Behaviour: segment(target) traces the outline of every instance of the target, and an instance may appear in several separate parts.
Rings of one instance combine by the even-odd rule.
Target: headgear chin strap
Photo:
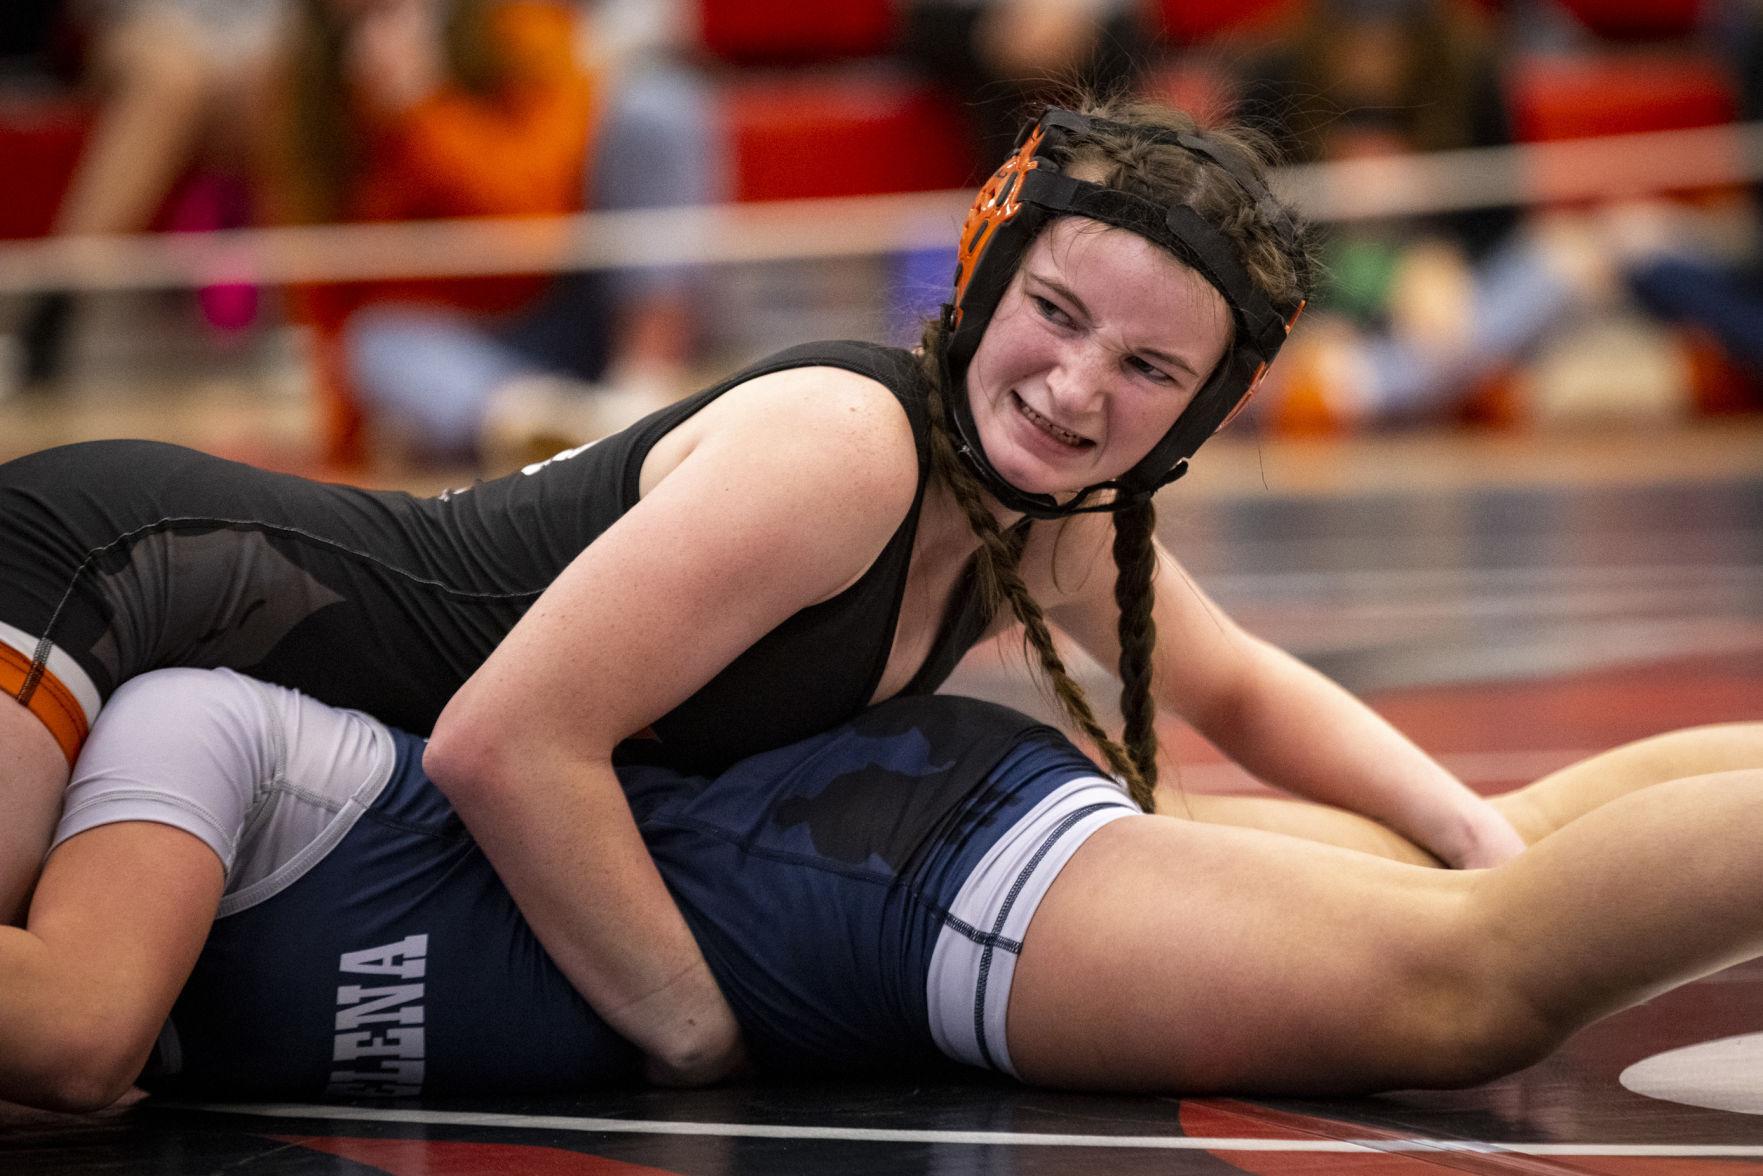
[[[1061,174],[1053,151],[1063,149],[1073,135],[1098,129],[1142,133],[1138,129],[1060,109],[1050,109],[1022,136],[1016,151],[982,188],[963,226],[953,299],[942,311],[949,338],[945,359],[952,392],[947,398],[961,450],[989,491],[1007,508],[1038,519],[1121,509],[1147,501],[1156,490],[1184,475],[1194,451],[1244,406],[1304,307],[1303,299],[1277,307],[1251,280],[1228,239],[1185,204],[1163,206],[1138,196]],[[984,453],[965,387],[966,371],[984,331],[1030,243],[1050,219],[1063,215],[1081,216],[1136,233],[1165,248],[1201,274],[1223,297],[1233,317],[1234,333],[1229,349],[1169,430],[1139,463],[1115,480],[1087,487],[1065,502],[1019,489],[1001,476]],[[1154,140],[1193,152],[1225,169],[1279,230],[1295,240],[1298,232],[1290,217],[1240,159],[1197,134],[1158,129],[1150,132]],[[1113,498],[1092,503],[1096,495],[1112,490]]]

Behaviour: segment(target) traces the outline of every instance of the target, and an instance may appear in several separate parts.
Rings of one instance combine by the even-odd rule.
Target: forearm
[[[476,779],[467,786],[436,776],[556,965],[601,1017],[653,1058],[690,1076],[703,1061],[733,1049],[739,1037],[731,1014],[643,842],[610,764],[575,762],[568,770],[523,772],[519,780]]]
[[[49,1077],[55,1072],[55,1030],[60,1021],[54,1008],[55,978],[49,953],[39,939],[20,928],[0,927],[0,1010],[0,1099],[38,1106]]]
[[[1255,658],[1255,670],[1225,708],[1205,718],[1200,729],[1248,770],[1268,783],[1314,800],[1370,816],[1452,865],[1489,864],[1487,853],[1502,858],[1522,846],[1498,812],[1380,716],[1329,679],[1284,652],[1261,645]]]
[[[150,821],[124,821],[86,830],[63,843],[50,855],[33,899],[28,929],[0,928],[0,1098],[63,1110],[96,1110],[120,1098],[139,1074],[200,951],[223,887],[223,866],[209,848],[184,831]]]
[[[81,1044],[97,1012],[87,1006],[95,987],[94,977],[84,976],[34,934],[20,928],[0,927],[0,1100],[56,1110],[89,1111],[108,1105],[122,1094],[135,1074],[122,1075],[110,1050],[87,1048]]]

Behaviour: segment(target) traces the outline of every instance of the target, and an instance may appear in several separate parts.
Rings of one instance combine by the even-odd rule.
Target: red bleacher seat
[[[1555,0],[1562,7],[1590,31],[1604,37],[1623,40],[1659,40],[1686,36],[1695,32],[1702,14],[1703,0]]]
[[[1214,126],[1229,119],[1236,103],[1238,85],[1230,72],[1214,62],[1200,60],[1196,55],[1187,55],[1153,68],[1144,77],[1140,87],[1147,97],[1174,107],[1191,115],[1202,126]]]
[[[1616,53],[1567,57],[1541,57],[1521,61],[1509,72],[1508,93],[1514,133],[1520,140],[1549,141],[1590,136],[1710,126],[1732,121],[1737,106],[1728,76],[1713,58],[1696,52]]]
[[[734,163],[736,199],[757,200],[824,197],[962,187],[976,179],[960,111],[927,87],[887,71],[843,70],[832,72],[736,77],[726,84],[720,104]]]
[[[1151,7],[1153,21],[1166,39],[1181,44],[1195,44],[1226,34],[1261,30],[1285,18],[1298,4],[1298,0],[1155,0]]]
[[[0,183],[0,240],[42,236],[49,231],[62,195],[77,162],[91,120],[85,104],[60,98],[0,98],[0,159],[3,163],[4,179]]]
[[[698,0],[699,42],[708,52],[726,61],[744,62],[820,61],[878,54],[890,49],[895,32],[893,0],[833,0],[819,3],[796,0]]]

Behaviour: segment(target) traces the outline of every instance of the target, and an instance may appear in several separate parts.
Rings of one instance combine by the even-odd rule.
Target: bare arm
[[[223,883],[222,863],[205,844],[182,830],[147,822],[127,822],[95,828],[70,839],[50,856],[34,897],[26,929],[0,927],[0,1099],[69,1112],[98,1110],[120,1099],[138,1075],[198,955],[217,908]]]
[[[1523,849],[1523,843],[1506,819],[1376,713],[1326,677],[1236,625],[1159,545],[1154,614],[1157,630],[1153,688],[1161,705],[1185,717],[1196,729],[1257,777],[1304,797],[1370,816],[1456,867],[1495,865]],[[1104,547],[1098,565],[1086,576],[1061,575],[1070,590],[1054,616],[1107,666],[1118,661],[1112,566]]]
[[[890,392],[860,376],[820,374],[741,390],[741,410],[709,432],[622,519],[579,555],[451,701],[437,723],[424,765],[473,833],[553,959],[598,1012],[679,1080],[711,1080],[734,1059],[738,1038],[732,1017],[641,841],[609,760],[616,743],[660,718],[786,617],[841,590],[869,566],[909,507],[917,478],[909,424]]]

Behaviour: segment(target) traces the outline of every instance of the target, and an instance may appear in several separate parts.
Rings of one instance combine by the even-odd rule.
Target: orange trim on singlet
[[[58,743],[71,767],[89,731],[88,721],[76,697],[54,673],[43,667],[38,674],[30,699],[23,705],[41,721]],[[33,660],[4,642],[0,642],[0,691],[17,700],[33,668]]]

